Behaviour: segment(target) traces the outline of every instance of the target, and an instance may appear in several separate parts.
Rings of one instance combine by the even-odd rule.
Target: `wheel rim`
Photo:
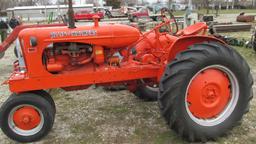
[[[41,110],[40,110],[34,106],[30,105],[24,105],[26,104],[17,106],[11,110],[11,111],[8,118],[8,124],[12,131],[19,135],[26,136],[30,136],[34,135],[39,132],[42,128],[44,124],[44,118],[42,113]]]
[[[196,74],[194,76],[190,81],[188,86],[186,92],[185,102],[186,110],[191,119],[198,124],[204,126],[214,126],[219,124],[226,120],[230,116],[234,110],[236,106],[239,96],[239,86],[238,81],[236,77],[233,72],[226,67],[219,65],[213,65],[205,68],[201,70]]]

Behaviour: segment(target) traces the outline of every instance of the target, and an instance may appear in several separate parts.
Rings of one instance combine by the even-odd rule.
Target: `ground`
[[[70,92],[65,92],[59,89],[51,90],[51,93],[57,105],[57,111],[55,123],[52,130],[49,135],[42,139],[38,144],[58,143],[75,143],[73,144],[87,143],[91,144],[100,143],[106,144],[113,143],[119,144],[124,143],[140,144],[144,143],[151,144],[182,144],[187,142],[183,140],[168,128],[160,114],[157,102],[144,102],[132,94],[125,90],[121,91],[107,91],[100,87],[92,87],[86,90]],[[256,143],[256,99],[254,98],[251,103],[251,107],[250,112],[246,114],[241,122],[241,125],[236,127],[225,136],[214,141],[206,143],[212,144],[219,143],[227,144],[242,143],[251,144]],[[0,60],[0,81],[3,82],[10,74],[12,70],[12,62],[16,59],[14,58],[13,47],[8,50],[4,59]],[[255,78],[256,70],[256,55],[254,51],[250,49],[236,47],[235,49],[240,52],[249,64]],[[0,88],[0,105],[7,99],[10,94],[6,85],[2,85]],[[0,130],[0,144],[11,144],[15,142],[9,139]],[[250,33],[239,33],[239,36],[247,38]],[[229,34],[230,35],[238,35],[237,33]],[[255,91],[255,84],[254,86],[254,93]]]

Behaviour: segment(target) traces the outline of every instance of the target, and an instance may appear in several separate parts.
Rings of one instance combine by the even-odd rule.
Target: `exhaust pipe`
[[[68,22],[69,26],[67,27],[72,29],[76,28],[75,23],[74,16],[74,12],[73,7],[72,0],[68,0],[68,18],[69,16]]]

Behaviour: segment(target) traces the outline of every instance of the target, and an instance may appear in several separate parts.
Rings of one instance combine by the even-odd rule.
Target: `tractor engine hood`
[[[123,48],[128,46],[132,44],[137,41],[140,37],[140,31],[137,29],[133,27],[125,25],[117,24],[108,24],[110,25],[94,26],[82,26],[72,29],[71,29],[67,27],[60,27],[38,28],[34,28],[26,29],[20,32],[19,37],[21,39],[25,37],[32,37],[36,39],[38,44],[42,43],[71,42],[76,42],[89,44],[94,45],[98,45],[103,46],[107,48]]]

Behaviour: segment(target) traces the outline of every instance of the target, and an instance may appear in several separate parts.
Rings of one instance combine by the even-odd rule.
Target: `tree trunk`
[[[209,0],[205,0],[205,5],[207,12],[205,13],[209,14]]]

